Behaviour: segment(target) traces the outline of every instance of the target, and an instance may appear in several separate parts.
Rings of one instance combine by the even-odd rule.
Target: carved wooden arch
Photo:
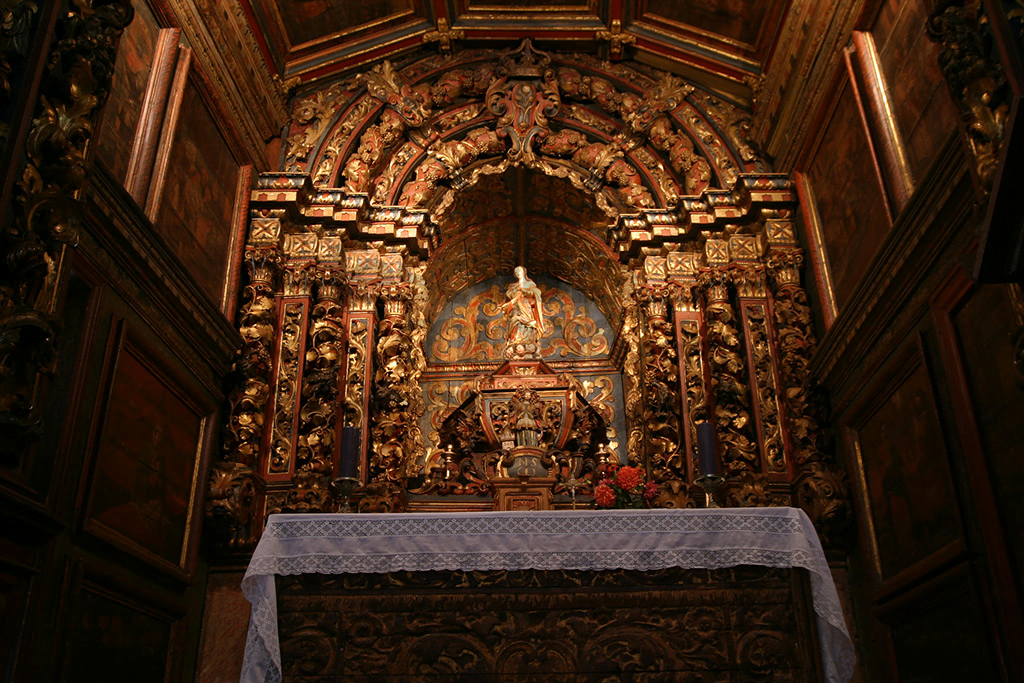
[[[401,205],[403,191],[409,207],[415,191],[407,186],[418,181],[435,184],[448,175],[436,155],[483,133],[498,117],[487,112],[489,92],[496,82],[511,83],[516,73],[535,83],[551,85],[565,106],[548,118],[542,141],[552,136],[578,137],[566,145],[617,144],[622,156],[603,168],[628,180],[611,186],[613,190],[631,186],[638,195],[627,208],[671,208],[681,195],[693,195],[713,186],[730,187],[741,172],[767,170],[742,137],[744,112],[666,74],[661,80],[625,66],[601,64],[582,56],[540,56],[527,43],[518,50],[500,55],[487,51],[467,52],[450,62],[431,57],[408,65],[400,73],[387,63],[360,77],[368,91],[337,111],[330,126],[323,126],[308,165],[318,186],[343,185],[348,193],[367,193],[373,206]],[[530,163],[570,169],[573,161],[539,153]],[[694,165],[705,168],[705,178],[690,182],[679,174]],[[503,152],[507,159],[515,150],[510,145]],[[377,181],[386,183],[385,192],[378,192]],[[585,174],[578,168],[572,172],[578,178]]]
[[[641,209],[668,209],[669,205],[665,193],[646,166],[635,155],[608,148],[613,144],[611,136],[583,129],[570,123],[557,133],[550,133],[541,143],[541,149],[550,149],[561,156],[538,154],[521,163],[524,167],[551,176],[565,178],[576,187],[594,194],[598,204],[612,220],[621,213],[631,213]],[[512,164],[496,132],[490,128],[495,116],[452,131],[451,135],[439,139],[429,147],[416,153],[395,177],[384,199],[388,205],[429,209],[435,223],[443,225],[443,212],[436,214],[435,209],[450,203],[452,194],[473,185],[481,173],[499,173]],[[441,185],[440,180],[447,180],[449,184]]]

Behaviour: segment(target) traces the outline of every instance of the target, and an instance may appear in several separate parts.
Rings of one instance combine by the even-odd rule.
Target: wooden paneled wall
[[[252,167],[266,168],[266,160],[238,141],[243,137],[210,67],[188,41],[175,5],[135,0],[134,19],[115,43],[92,61],[92,78],[111,93],[105,103],[85,112],[84,140],[64,141],[70,149],[84,150],[84,176],[66,196],[81,219],[76,244],[57,250],[47,282],[54,295],[47,315],[58,321],[55,371],[29,379],[44,422],[28,448],[5,455],[0,470],[0,675],[3,681],[190,681],[194,679],[207,571],[199,553],[208,464],[219,439],[224,378],[240,340],[231,322]],[[19,54],[11,98],[4,98],[4,200],[0,213],[5,227],[23,225],[17,198],[34,195],[23,172],[44,112],[62,78],[46,70],[57,40],[90,28],[97,15],[45,1],[28,11],[27,50]],[[35,165],[45,185],[54,167]],[[105,57],[113,74],[103,73]]]
[[[1024,519],[1017,501],[1024,490],[1021,419],[1024,414],[1024,377],[1013,367],[1015,335],[1020,335],[1024,320],[1020,284],[976,285],[970,278],[983,202],[972,179],[970,154],[961,136],[958,110],[939,69],[938,46],[925,35],[930,4],[924,0],[887,0],[867,5],[832,80],[830,98],[817,114],[817,123],[794,167],[801,190],[804,232],[817,282],[818,312],[827,331],[811,367],[831,396],[834,434],[847,462],[857,508],[859,532],[851,558],[854,611],[865,679],[895,681],[1022,680],[1021,577]]]

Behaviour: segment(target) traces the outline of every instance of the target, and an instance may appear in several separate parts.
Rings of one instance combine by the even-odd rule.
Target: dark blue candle
[[[342,429],[341,448],[339,468],[339,477],[359,478],[360,446],[360,428],[352,426],[344,426]]]
[[[707,475],[720,475],[720,465],[717,452],[715,430],[713,425],[708,422],[703,422],[696,425],[697,439],[697,447],[700,469],[702,474]]]

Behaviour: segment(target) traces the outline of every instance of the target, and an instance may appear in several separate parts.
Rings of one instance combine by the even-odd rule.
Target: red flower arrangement
[[[595,488],[593,494],[595,506],[599,508],[649,508],[658,493],[658,486],[655,481],[647,481],[644,471],[639,467],[625,466],[605,471],[602,478]]]

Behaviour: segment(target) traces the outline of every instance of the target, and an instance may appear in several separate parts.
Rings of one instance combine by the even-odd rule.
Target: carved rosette
[[[724,472],[729,476],[736,476],[744,472],[756,472],[760,470],[759,456],[753,429],[744,350],[733,307],[729,295],[730,277],[722,270],[708,270],[698,275],[698,282],[706,297],[705,315],[711,384],[715,405],[715,424],[721,446]]]
[[[809,371],[808,366],[817,343],[806,292],[800,285],[800,269],[804,261],[801,250],[773,251],[768,260],[768,268],[774,288],[774,306],[779,354],[778,366],[785,399],[785,413],[795,464],[798,470],[794,484],[797,501],[808,514],[826,545],[834,545],[842,542],[849,530],[852,518],[845,484],[837,471],[827,438],[828,421],[823,398]]]
[[[679,379],[676,345],[672,327],[667,317],[673,288],[666,285],[652,286],[648,285],[639,288],[637,295],[642,307],[646,327],[642,345],[643,386],[644,396],[642,419],[644,427],[647,462],[654,479],[660,482],[676,479],[685,480],[687,476],[687,465],[684,451],[680,448],[681,438]]]
[[[58,22],[56,33],[61,38],[52,45],[39,86],[40,97],[25,144],[26,165],[14,187],[12,218],[0,235],[5,267],[0,278],[0,423],[2,430],[0,452],[16,456],[28,448],[42,431],[42,416],[37,405],[38,375],[51,375],[56,369],[57,328],[55,315],[63,249],[76,244],[83,211],[78,196],[89,165],[87,154],[97,112],[108,98],[118,38],[134,16],[130,2],[121,0],[97,4],[86,0],[71,4]],[[37,6],[32,2],[5,2],[2,7],[0,40],[0,93],[5,103],[10,86],[8,77],[27,47],[29,24]]]

